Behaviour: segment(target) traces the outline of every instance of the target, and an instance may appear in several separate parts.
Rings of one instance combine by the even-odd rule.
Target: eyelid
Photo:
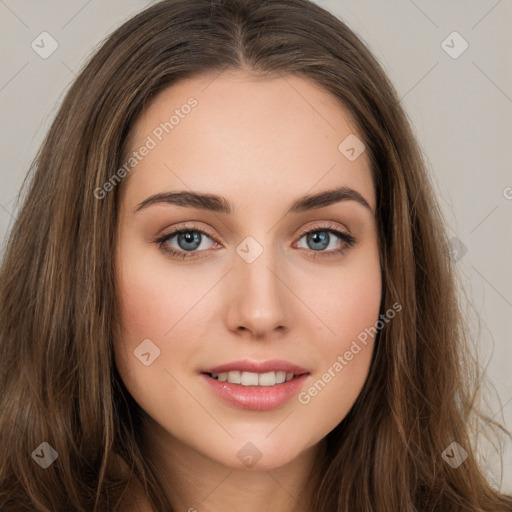
[[[307,226],[302,230],[298,236],[300,238],[305,235],[312,231],[325,230],[330,230],[342,233],[350,237],[352,236],[347,228],[343,229],[341,228],[336,224],[335,224],[330,221],[314,221],[316,222],[320,222],[320,225],[313,224]]]
[[[180,232],[187,231],[194,231],[199,232],[208,236],[218,243],[220,243],[212,233],[207,229],[187,222],[185,223],[176,225],[170,230],[159,237],[159,239],[168,239],[171,235],[175,235]]]

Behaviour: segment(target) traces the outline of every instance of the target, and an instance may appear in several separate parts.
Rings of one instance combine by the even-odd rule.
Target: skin
[[[373,346],[373,338],[308,404],[300,404],[296,396],[277,409],[268,411],[242,410],[219,399],[198,375],[206,368],[240,359],[265,360],[277,357],[307,368],[310,373],[302,389],[307,390],[346,352],[359,334],[378,320],[382,289],[375,212],[376,201],[367,151],[351,162],[337,148],[349,134],[359,135],[347,112],[333,95],[306,79],[295,76],[260,78],[246,71],[231,71],[179,81],[160,93],[134,125],[130,140],[131,151],[140,147],[155,128],[193,95],[199,104],[142,159],[122,184],[116,252],[116,289],[119,301],[118,327],[114,342],[116,364],[126,387],[144,411],[145,454],[157,464],[167,492],[177,510],[260,512],[264,510],[298,511],[311,490],[308,474],[325,445],[325,437],[346,416],[361,390],[368,374]],[[221,195],[233,202],[236,211],[231,215],[169,204],[154,204],[135,213],[136,206],[154,193],[189,190]],[[170,256],[152,242],[184,222],[214,235],[203,237],[196,257],[184,260]],[[369,203],[371,211],[352,199],[317,209],[283,215],[296,198],[345,185],[358,191]],[[332,251],[347,244],[330,232],[329,247],[319,250],[300,233],[306,228],[324,232],[325,221],[357,238],[355,245],[338,254]],[[143,339],[150,339],[160,350],[160,356],[146,367],[133,353]],[[235,250],[250,235],[263,247],[262,255],[249,264]],[[255,465],[247,469],[236,454],[249,441],[263,454]],[[185,253],[184,246],[175,235],[166,243]],[[134,486],[128,503],[138,495]],[[135,511],[150,509],[133,505]]]

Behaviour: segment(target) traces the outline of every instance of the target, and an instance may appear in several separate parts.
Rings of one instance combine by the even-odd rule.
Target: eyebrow
[[[137,212],[155,204],[171,204],[184,207],[189,207],[202,209],[220,213],[231,214],[235,209],[233,204],[224,197],[212,194],[189,191],[175,191],[155,194],[147,198],[140,203],[134,211]],[[323,191],[313,195],[306,195],[294,201],[287,210],[285,214],[296,213],[322,208],[343,201],[355,201],[373,213],[372,209],[364,197],[357,191],[349,187],[344,186],[334,189]]]

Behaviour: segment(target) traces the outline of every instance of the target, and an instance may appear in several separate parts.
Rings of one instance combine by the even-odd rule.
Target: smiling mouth
[[[251,386],[270,387],[287,382],[300,376],[295,374],[283,371],[274,371],[261,373],[257,373],[244,371],[228,371],[230,372],[214,373],[206,373],[210,378],[223,382],[227,382],[233,384],[238,384],[244,386]]]

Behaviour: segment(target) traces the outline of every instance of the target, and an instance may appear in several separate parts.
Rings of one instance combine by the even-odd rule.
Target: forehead
[[[229,71],[219,74],[209,74],[181,80],[160,92],[142,112],[130,133],[127,156],[145,146],[150,147],[136,164],[127,181],[128,194],[134,199],[166,189],[191,189],[249,199],[256,197],[270,200],[272,191],[284,198],[342,185],[360,190],[375,211],[375,200],[368,155],[365,150],[355,159],[347,158],[346,149],[347,143],[359,150],[365,146],[349,112],[336,97],[307,78],[291,75],[272,77],[259,77],[244,71]]]

